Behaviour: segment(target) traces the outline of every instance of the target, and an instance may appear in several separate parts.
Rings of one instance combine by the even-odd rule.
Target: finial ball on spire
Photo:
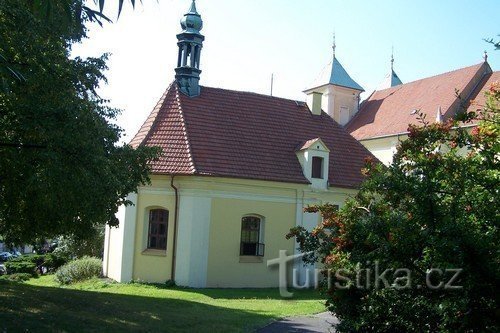
[[[203,22],[200,15],[199,14],[196,9],[195,0],[192,0],[192,3],[188,12],[184,16],[181,20],[180,22],[182,29],[186,32],[197,33],[201,30],[203,26]]]

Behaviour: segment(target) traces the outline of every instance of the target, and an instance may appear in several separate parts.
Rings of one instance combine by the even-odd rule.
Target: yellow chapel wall
[[[396,152],[398,144],[404,140],[408,139],[408,135],[405,133],[403,134],[399,134],[377,138],[360,140],[360,142],[366,148],[385,165],[389,165],[393,162],[393,157]],[[468,152],[468,150],[465,146],[459,149],[458,153],[465,156]],[[476,125],[463,126],[469,133]],[[442,144],[441,151],[444,152],[448,151],[447,146]]]
[[[158,179],[153,178],[152,185],[148,187],[141,187],[138,192],[137,209],[137,214],[135,230],[135,239],[133,265],[133,279],[137,280],[150,282],[163,283],[170,279],[171,275],[174,232],[175,196],[166,179],[162,177]],[[158,208],[168,210],[167,247],[166,251],[147,249],[147,239],[149,223],[149,210]]]
[[[196,236],[195,232],[209,232],[207,241],[187,244],[179,244],[186,235],[178,235],[176,271],[176,280],[188,281],[188,287],[194,280],[197,287],[278,287],[278,268],[267,268],[267,260],[278,257],[280,250],[287,250],[289,255],[297,252],[294,240],[286,240],[285,236],[289,229],[297,225],[303,225],[310,229],[320,222],[319,216],[303,212],[303,207],[309,204],[329,202],[342,205],[348,195],[354,195],[355,190],[331,188],[327,190],[313,190],[309,185],[209,177],[184,176],[175,178],[175,184],[179,189],[180,207],[191,207],[196,216],[180,211],[179,230],[187,232],[191,240],[203,239],[203,235]],[[133,262],[133,279],[161,283],[171,278],[175,204],[174,190],[170,187],[170,177],[153,175],[151,186],[141,187],[138,193]],[[264,234],[265,254],[263,258],[255,257],[240,257],[241,217],[250,214],[264,216]],[[163,208],[169,211],[167,251],[156,251],[146,250],[148,219],[147,211],[151,208]],[[194,259],[192,253],[206,253],[206,260],[197,255]],[[192,223],[190,228],[184,230],[180,224]],[[196,227],[206,219],[208,226]],[[291,283],[291,269],[287,279]],[[196,204],[184,206],[183,202]],[[205,203],[200,207],[199,202]],[[206,268],[199,268],[205,264]]]
[[[293,254],[295,244],[293,240],[287,240],[285,236],[288,230],[296,225],[296,203],[271,202],[240,199],[218,198],[212,200],[212,209],[207,283],[207,287],[272,287],[278,285],[278,267],[267,268],[267,260],[279,257],[279,250],[287,250],[289,255]],[[263,217],[263,242],[265,246],[263,257],[240,256],[241,220],[244,215],[257,215]]]

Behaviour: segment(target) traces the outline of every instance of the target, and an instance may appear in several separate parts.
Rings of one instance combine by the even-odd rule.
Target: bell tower
[[[181,92],[188,96],[193,97],[200,95],[199,81],[201,72],[200,67],[200,56],[203,42],[205,37],[200,32],[203,26],[203,22],[196,9],[195,0],[193,0],[189,10],[180,21],[182,32],[177,35],[179,51],[178,52],[178,60],[175,78]]]
[[[314,115],[320,115],[322,110],[325,112],[338,123],[343,126],[347,124],[358,111],[359,107],[360,95],[364,90],[359,84],[354,81],[341,64],[336,56],[336,45],[334,36],[332,48],[333,52],[332,62],[328,64],[310,87],[304,91],[307,96],[308,105]]]

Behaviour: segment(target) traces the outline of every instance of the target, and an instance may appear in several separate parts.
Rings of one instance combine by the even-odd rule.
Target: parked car
[[[1,252],[0,255],[0,262],[4,262],[14,257],[13,256],[10,252]]]
[[[15,250],[10,252],[14,258],[20,257],[22,255],[19,251]]]

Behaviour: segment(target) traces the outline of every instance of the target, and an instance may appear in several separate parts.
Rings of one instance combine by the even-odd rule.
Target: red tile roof
[[[485,76],[482,81],[471,95],[471,102],[468,108],[468,111],[474,111],[476,112],[483,109],[486,103],[485,91],[489,90],[491,85],[495,82],[500,82],[500,71],[497,71]]]
[[[171,84],[159,101],[138,132],[132,140],[130,144],[135,147],[141,144],[149,146],[158,146],[162,148],[162,157],[157,161],[153,162],[152,169],[152,173],[193,174],[195,171],[192,156],[187,136],[183,114],[180,104],[177,88]]]
[[[190,174],[254,179],[298,183],[308,183],[302,172],[295,150],[297,146],[305,141],[320,137],[330,150],[329,182],[331,186],[354,188],[364,179],[360,172],[365,157],[373,155],[325,113],[313,116],[305,103],[264,95],[206,87],[202,87],[200,96],[191,98],[180,93],[176,84],[171,84],[131,143],[134,147],[140,144],[162,147],[163,156],[151,165],[153,173],[162,174]]]
[[[491,69],[487,63],[481,63],[476,65],[464,68],[375,92],[361,105],[360,110],[346,126],[347,131],[357,139],[361,140],[376,137],[406,133],[409,124],[418,124],[417,116],[413,110],[419,110],[425,114],[428,121],[435,121],[438,108],[441,107],[444,120],[454,115],[459,108],[461,101],[456,95],[456,90],[460,91],[461,98],[467,100],[473,91],[485,76],[491,73]]]

